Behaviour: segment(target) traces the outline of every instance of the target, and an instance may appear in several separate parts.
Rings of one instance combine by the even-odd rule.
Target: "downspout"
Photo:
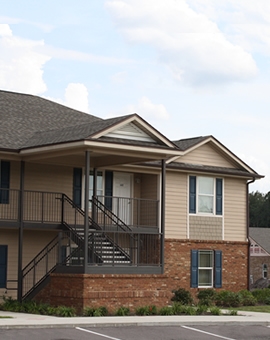
[[[247,181],[246,189],[246,205],[247,207],[246,211],[247,217],[246,215],[247,227],[247,231],[248,249],[248,284],[248,290],[250,290],[250,249],[249,232],[249,185],[255,182],[255,178],[252,178],[254,179],[248,182]]]
[[[19,223],[18,244],[18,285],[17,298],[19,302],[22,302],[23,286],[22,268],[23,258],[23,211],[24,201],[23,203],[24,197],[24,182],[25,166],[25,162],[21,160],[20,177],[20,181],[19,202]]]
[[[88,272],[87,271],[88,263],[88,248],[89,224],[89,220],[88,216],[89,210],[89,184],[90,164],[90,152],[86,150],[85,155],[85,199],[84,210],[85,214],[84,217],[84,273]]]

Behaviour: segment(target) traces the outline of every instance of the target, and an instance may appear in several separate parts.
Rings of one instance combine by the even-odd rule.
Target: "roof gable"
[[[108,138],[116,142],[118,141],[122,143],[126,140],[131,141],[151,143],[152,145],[172,147],[175,149],[177,149],[176,145],[154,128],[148,123],[136,114],[127,116],[123,117],[120,121],[114,121],[117,119],[107,120],[111,122],[101,130],[91,136],[91,138],[100,139]]]
[[[177,145],[183,150],[183,155],[175,161],[193,164],[207,165],[228,168],[239,169],[247,171],[247,173],[258,174],[238,157],[221,143],[216,139],[212,136],[208,136],[181,140],[174,142]]]
[[[119,138],[131,140],[135,140],[149,142],[156,142],[152,137],[140,128],[133,123],[131,122],[127,124],[104,135],[104,137]]]
[[[179,160],[179,161],[192,164],[208,165],[213,166],[233,168],[237,168],[237,166],[236,162],[227,156],[220,152],[221,151],[210,142],[203,144],[189,152],[184,154]]]
[[[267,252],[270,254],[270,228],[249,227],[249,235],[253,240],[253,241]]]

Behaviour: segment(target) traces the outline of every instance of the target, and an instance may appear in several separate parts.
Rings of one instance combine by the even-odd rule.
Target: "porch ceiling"
[[[117,165],[130,164],[147,161],[154,160],[167,159],[176,155],[179,155],[179,151],[174,149],[165,148],[141,147],[130,145],[113,145],[109,143],[101,143],[104,145],[86,145],[86,143],[72,143],[68,145],[63,145],[33,149],[24,150],[20,153],[24,161],[29,161],[41,163],[46,163],[73,166],[85,166],[85,151],[90,151],[90,159],[91,167],[97,167],[97,168]]]

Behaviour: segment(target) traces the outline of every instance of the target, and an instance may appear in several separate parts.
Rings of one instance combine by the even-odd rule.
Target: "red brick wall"
[[[222,250],[222,289],[236,291],[248,288],[248,243],[238,242],[223,242],[213,241],[209,242],[201,241],[186,241],[167,239],[165,242],[165,270],[163,275],[138,275],[108,274],[104,275],[94,274],[51,274],[51,281],[36,297],[37,300],[47,302],[56,305],[71,305],[81,310],[87,306],[105,306],[112,312],[120,306],[127,306],[132,310],[139,306],[154,304],[159,307],[169,304],[172,296],[172,289],[185,288],[190,290],[195,297],[198,289],[190,288],[190,251],[193,249],[211,249]]]

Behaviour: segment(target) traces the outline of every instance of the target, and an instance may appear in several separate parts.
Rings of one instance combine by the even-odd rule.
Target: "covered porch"
[[[2,205],[0,211],[0,225],[18,228],[18,299],[29,297],[53,272],[65,273],[106,274],[120,273],[159,274],[163,272],[165,185],[166,159],[172,156],[167,148],[154,150],[141,147],[130,147],[115,145],[108,152],[108,144],[103,148],[89,145],[85,142],[80,145],[70,146],[65,150],[61,147],[49,151],[47,147],[22,151],[23,158],[20,162],[20,189],[2,189],[8,197],[8,204]],[[73,175],[73,186],[68,195],[63,192],[49,192],[29,190],[29,170],[35,163],[39,169],[46,168],[47,164],[72,168],[74,173],[75,169],[80,169],[80,179],[81,185],[77,186]],[[44,229],[55,229],[58,235],[45,247],[24,267],[23,263],[24,231],[28,229]],[[131,179],[131,187],[128,197],[115,195],[115,188],[112,176],[112,189],[109,193],[104,182],[102,194],[98,186],[100,171],[105,179],[108,174],[117,176],[119,188],[122,188],[121,175],[129,174]],[[140,164],[151,160],[160,160],[159,164],[155,170],[145,168]],[[41,172],[34,175],[42,181],[45,174]],[[41,187],[38,182],[37,188]]]

